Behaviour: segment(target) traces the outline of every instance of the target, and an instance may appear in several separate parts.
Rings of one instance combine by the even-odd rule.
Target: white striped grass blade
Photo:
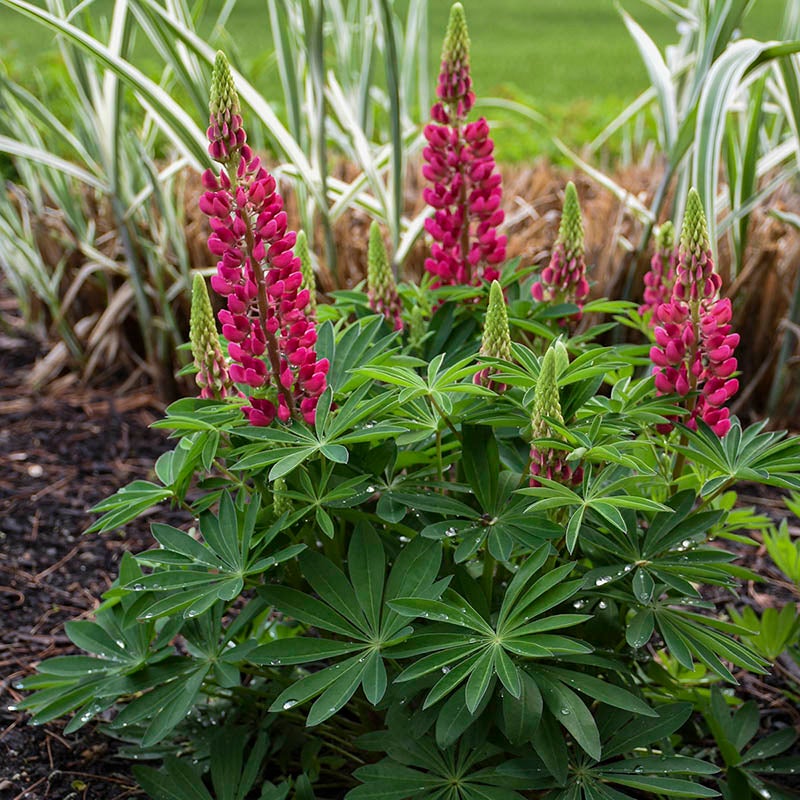
[[[672,75],[655,43],[627,12],[621,11],[624,22],[636,45],[647,70],[652,86],[655,90],[660,111],[663,139],[662,146],[667,152],[672,149],[677,138],[678,122],[678,116],[675,89]]]
[[[325,207],[321,176],[312,166],[296,140],[283,125],[270,104],[258,90],[237,70],[233,68],[231,70],[239,96],[258,116],[269,132],[273,140],[285,158],[296,166],[298,174],[321,208]],[[153,0],[134,0],[140,7],[144,7],[159,15],[167,26],[195,53],[211,65],[215,61],[216,52],[192,31],[170,17],[168,13]],[[24,0],[0,0],[0,2],[20,3]]]
[[[0,151],[12,156],[26,159],[56,170],[64,174],[77,179],[83,183],[105,193],[110,191],[108,184],[96,176],[73,163],[61,158],[46,150],[23,143],[9,137],[0,135]]]
[[[115,56],[106,46],[82,30],[51,13],[25,0],[0,0],[0,4],[12,9],[62,34],[69,40],[89,53],[104,65],[113,70],[131,86],[139,97],[147,101],[159,125],[187,158],[197,167],[209,165],[210,160],[206,152],[204,133],[190,116],[157,84],[128,62]]]
[[[718,189],[720,153],[726,123],[727,113],[745,75],[769,56],[778,43],[772,42],[759,42],[749,38],[732,43],[710,69],[699,99],[694,141],[694,160],[692,174],[692,181],[708,214],[709,236],[716,255],[716,220],[713,211]],[[799,51],[800,43],[794,43]]]

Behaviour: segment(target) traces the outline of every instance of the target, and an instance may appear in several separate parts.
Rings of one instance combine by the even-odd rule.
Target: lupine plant
[[[222,168],[205,174],[202,203],[212,229],[208,248],[220,259],[210,285],[224,299],[219,340],[202,280],[196,281],[192,340],[201,397],[176,401],[157,424],[178,441],[155,465],[155,482],[136,481],[97,506],[91,532],[115,529],[167,500],[187,512],[184,526],[153,523],[153,548],[125,558],[94,619],[67,623],[69,639],[89,654],[48,659],[27,682],[25,706],[40,723],[74,712],[67,734],[98,717],[132,756],[161,763],[133,770],[152,798],[350,798],[354,800],[620,800],[647,797],[750,797],[730,791],[780,792],[780,776],[799,768],[797,758],[768,759],[792,746],[793,734],[771,734],[742,752],[756,730],[737,734],[736,721],[753,715],[734,693],[743,672],[766,673],[770,663],[749,644],[755,632],[708,601],[705,586],[734,592],[742,579],[758,580],[725,545],[731,540],[746,544],[754,513],[734,506],[738,480],[800,490],[800,440],[728,417],[717,394],[723,346],[731,348],[697,196],[691,196],[670,301],[660,304],[653,357],[660,372],[653,376],[646,345],[601,346],[607,322],[573,336],[533,298],[526,272],[515,262],[496,267],[492,285],[398,287],[390,314],[375,302],[391,274],[379,252],[370,292],[353,291],[311,314],[305,275],[273,181],[248,145],[225,58],[219,56],[212,81],[209,151]],[[456,6],[445,52],[451,55],[463,12]],[[709,676],[700,692],[680,677],[700,670]],[[468,96],[463,56],[455,64]],[[412,322],[406,330],[395,323],[404,312]]]

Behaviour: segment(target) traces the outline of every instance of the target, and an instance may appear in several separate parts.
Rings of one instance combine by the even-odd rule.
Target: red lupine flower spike
[[[227,61],[221,52],[215,62],[211,93],[210,154],[223,165],[218,177],[209,169],[203,176],[204,192],[199,207],[209,216],[212,232],[208,240],[209,250],[220,258],[211,283],[215,291],[226,298],[227,308],[220,311],[219,317],[232,361],[229,370],[231,380],[254,389],[244,412],[253,425],[269,425],[276,416],[286,423],[293,415],[313,424],[318,396],[325,390],[328,360],[315,357],[316,328],[307,311],[311,295],[304,287],[300,260],[293,253],[297,235],[287,229],[287,218],[275,181],[246,143],[246,137],[238,110],[238,101]]]
[[[444,45],[437,94],[439,99],[431,111],[432,122],[423,130],[428,144],[424,151],[423,175],[433,185],[424,190],[424,199],[434,210],[434,215],[424,223],[433,240],[430,257],[425,262],[426,269],[437,278],[434,286],[468,284],[479,285],[481,281],[491,281],[499,277],[498,265],[505,260],[506,237],[497,235],[497,229],[503,222],[501,178],[496,168],[488,124],[484,117],[467,124],[466,118],[475,101],[469,70],[469,41],[463,8],[460,3],[453,3]]]
[[[720,436],[724,436],[731,427],[728,409],[724,406],[738,390],[738,380],[732,376],[738,367],[734,352],[740,336],[733,332],[730,323],[732,312],[730,298],[719,299],[721,279],[715,271],[705,218],[699,195],[692,188],[688,198],[671,301],[660,304],[655,311],[655,345],[651,348],[650,357],[655,367],[654,376],[658,394],[676,393],[684,397],[696,392],[700,392],[686,401],[690,414],[686,424],[695,429],[699,417]],[[662,426],[662,432],[668,432],[671,426]]]

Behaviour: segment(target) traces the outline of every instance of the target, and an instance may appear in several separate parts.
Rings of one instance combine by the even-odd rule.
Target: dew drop
[[[566,707],[562,707],[560,710],[560,714],[563,716],[567,716],[571,713],[569,709]]]
[[[602,576],[597,578],[595,582],[596,587],[602,586],[608,583],[612,580],[612,576],[608,575],[606,576]]]
[[[579,610],[585,607],[586,605],[586,601],[582,600],[578,600],[573,603],[573,607],[574,609]]]
[[[441,672],[444,674],[446,674],[450,672],[451,668],[448,666],[444,666],[441,668]]]
[[[366,488],[366,492],[370,494],[374,493],[375,491],[375,487],[370,485]]]
[[[142,584],[138,583],[132,586],[132,590],[135,591],[143,591],[145,588]]]
[[[456,536],[457,532],[455,528],[454,527],[450,527],[445,531],[445,535],[452,538],[452,537]]]
[[[600,601],[598,604],[598,608],[601,610],[604,610],[608,608],[608,604],[604,601]]]
[[[644,767],[641,765],[636,765],[633,770],[634,773],[638,774],[642,774],[644,771]]]
[[[284,702],[282,706],[283,710],[288,710],[297,705],[298,700],[290,699]]]

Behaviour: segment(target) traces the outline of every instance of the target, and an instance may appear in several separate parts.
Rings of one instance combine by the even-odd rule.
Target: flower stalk
[[[383,316],[394,330],[403,331],[402,312],[403,308],[380,228],[377,222],[373,221],[370,227],[368,250],[368,257],[367,290],[370,308],[376,313]]]
[[[474,122],[466,122],[475,101],[469,65],[469,40],[463,6],[457,2],[452,5],[443,51],[437,90],[438,99],[431,109],[432,121],[423,129],[428,145],[423,152],[423,175],[432,185],[424,190],[425,201],[434,209],[434,215],[424,223],[433,240],[430,257],[425,262],[426,270],[436,277],[435,285],[476,285],[499,278],[498,266],[505,259],[506,237],[496,233],[503,221],[501,177],[495,164],[488,123],[483,116]]]
[[[589,285],[586,274],[584,230],[576,186],[571,181],[566,185],[564,202],[558,234],[548,266],[542,272],[539,281],[533,284],[531,291],[532,297],[539,302],[555,304],[570,303],[578,306],[579,310],[578,314],[570,315],[579,320],[581,316],[581,311],[589,293]]]
[[[721,278],[715,271],[704,211],[698,193],[692,188],[688,197],[671,299],[656,308],[655,345],[651,348],[650,357],[655,367],[654,376],[658,395],[675,393],[680,395],[688,413],[687,426],[696,430],[698,419],[702,419],[719,436],[724,436],[730,428],[729,410],[724,405],[738,390],[738,380],[732,377],[738,366],[734,353],[740,336],[733,332],[730,323],[732,311],[730,298],[719,298]],[[666,434],[671,428],[670,424],[660,427]]]
[[[313,424],[318,397],[325,390],[328,360],[315,357],[316,328],[309,308],[311,291],[303,286],[302,262],[293,252],[297,235],[287,229],[287,217],[275,181],[246,142],[238,99],[225,55],[218,53],[213,72],[210,104],[209,153],[222,165],[218,175],[208,169],[203,176],[204,193],[199,200],[200,209],[209,217],[212,231],[208,241],[209,250],[219,258],[216,274],[211,278],[212,289],[225,298],[227,307],[218,313],[232,362],[229,371],[232,380],[250,387],[249,404],[243,409],[252,425],[269,425],[276,416],[284,422],[297,417]]]

